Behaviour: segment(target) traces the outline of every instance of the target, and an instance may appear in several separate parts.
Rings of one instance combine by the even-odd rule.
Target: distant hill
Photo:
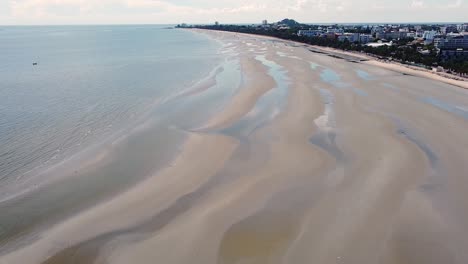
[[[278,24],[282,24],[286,25],[290,27],[296,27],[301,25],[300,23],[292,19],[289,19],[287,18],[282,20],[276,23]]]

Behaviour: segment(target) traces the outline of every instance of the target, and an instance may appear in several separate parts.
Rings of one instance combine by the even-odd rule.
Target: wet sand
[[[36,239],[0,256],[0,264],[21,263],[199,263],[362,263],[468,263],[468,205],[467,201],[468,171],[468,90],[419,76],[411,76],[366,63],[357,63],[310,51],[307,47],[264,37],[212,31],[198,31],[226,44],[223,49],[234,54],[230,59],[238,62],[243,75],[241,85],[231,90],[229,99],[206,122],[195,124],[186,130],[187,138],[176,158],[147,179],[108,200],[42,230]],[[180,96],[202,96],[210,91],[213,78]]]

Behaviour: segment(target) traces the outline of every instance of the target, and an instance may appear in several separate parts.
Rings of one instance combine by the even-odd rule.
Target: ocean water
[[[199,35],[178,30],[169,30],[158,27],[144,26],[106,27],[7,27],[0,31],[0,185],[16,181],[26,173],[40,166],[45,166],[58,161],[127,125],[134,117],[140,115],[151,105],[161,99],[169,96],[208,72],[216,62],[216,58],[207,60],[216,44]],[[33,66],[32,62],[37,62],[38,66]]]
[[[204,35],[186,30],[168,29],[163,26],[74,26],[0,27],[0,212],[0,244],[33,226],[47,215],[47,222],[51,222],[55,214],[65,215],[66,208],[81,208],[94,204],[98,198],[125,188],[139,181],[167,163],[188,134],[184,131],[198,125],[217,109],[234,93],[240,82],[240,72],[236,61],[226,59],[230,54],[222,51],[222,45]],[[208,87],[201,92],[186,93],[203,84]],[[51,180],[54,187],[41,187]]]

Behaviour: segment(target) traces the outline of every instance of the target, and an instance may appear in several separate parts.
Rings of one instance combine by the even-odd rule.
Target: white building
[[[366,46],[374,47],[387,46],[392,46],[393,44],[393,42],[392,41],[388,42],[385,42],[379,41],[377,42],[367,43]]]
[[[355,42],[364,43],[364,44],[369,42],[373,40],[373,39],[372,35],[368,34],[352,33],[345,33],[343,34],[339,34],[337,38],[338,38],[339,41],[343,41],[347,40],[350,42]]]
[[[308,29],[310,30],[299,30],[297,34],[298,36],[302,36],[313,37],[319,36],[324,32],[320,30],[314,30]]]
[[[331,33],[340,34],[344,33],[344,30],[340,28],[327,28],[327,33]]]
[[[430,31],[426,31],[424,32],[422,37],[426,40],[424,42],[425,44],[426,45],[433,43],[433,41],[437,33],[436,31],[432,30]]]
[[[345,41],[346,39],[350,42],[359,42],[360,40],[360,34],[358,33],[343,33],[338,35],[338,40],[341,41]]]

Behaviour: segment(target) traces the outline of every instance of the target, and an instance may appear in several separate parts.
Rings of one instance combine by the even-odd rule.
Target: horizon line
[[[13,26],[116,26],[139,25],[151,25],[170,26],[182,24],[193,25],[214,25],[215,21],[208,23],[190,23],[186,22],[176,23],[85,23],[53,24],[0,24],[0,27]],[[303,24],[317,25],[334,24],[352,24],[391,24],[430,24],[434,25],[443,24],[464,24],[468,23],[468,21],[448,21],[416,22],[400,21],[402,22],[394,21],[386,22],[297,22]],[[261,22],[226,23],[218,21],[220,25],[244,25],[261,24]],[[275,22],[269,22],[269,24],[280,22],[279,20]]]

